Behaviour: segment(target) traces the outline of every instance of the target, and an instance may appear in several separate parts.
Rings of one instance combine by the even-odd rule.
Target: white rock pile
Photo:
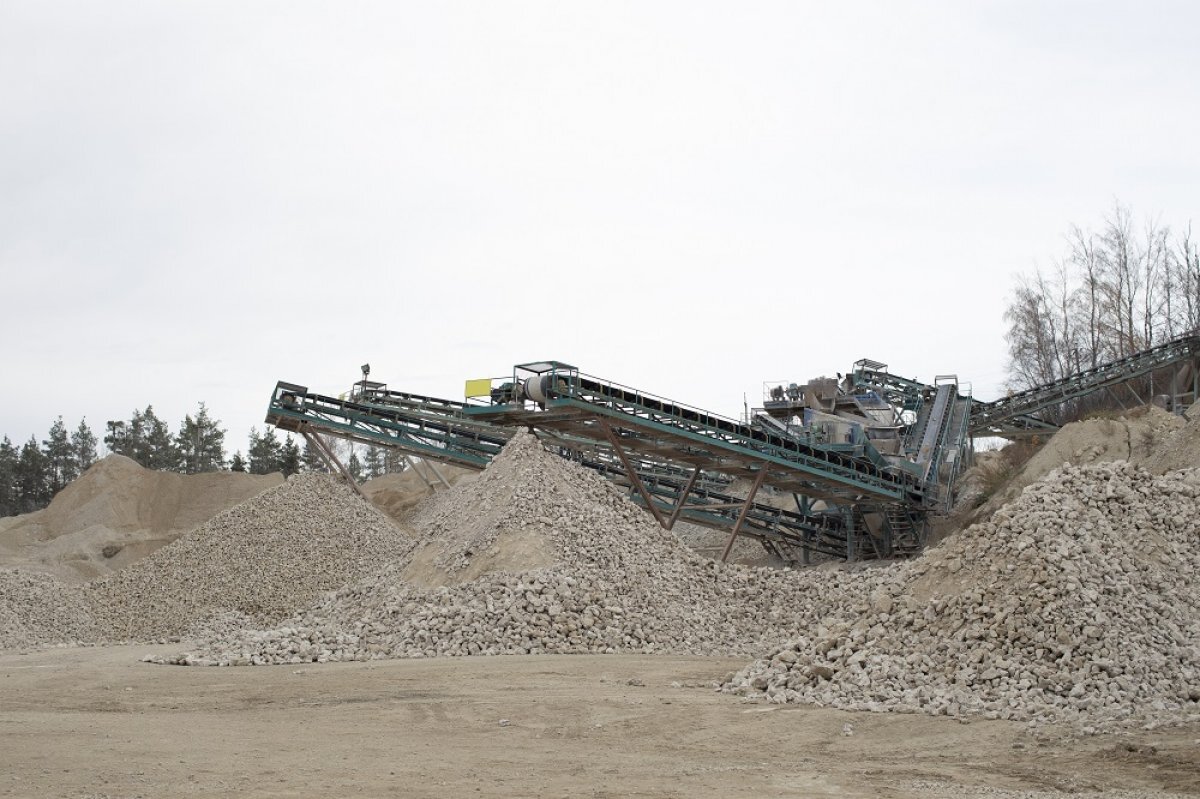
[[[51,576],[20,569],[0,569],[0,649],[33,647],[42,645],[93,641],[98,633],[88,603],[78,587],[65,584]]]
[[[818,626],[727,679],[723,690],[776,702],[806,702],[849,709],[903,711],[1102,726],[1140,720],[1149,723],[1200,713],[1200,590],[1196,584],[1200,557],[1200,472],[1176,472],[1159,478],[1123,461],[1080,467],[1065,466],[1029,489],[989,520],[961,532],[919,560],[891,569],[887,581],[875,588],[868,612],[851,621]]]
[[[479,477],[433,497],[413,518],[418,538],[396,526],[348,488],[324,476],[299,476],[216,517],[152,555],[77,592],[40,575],[0,571],[0,647],[84,640],[154,640],[191,635],[196,645],[159,663],[231,665],[518,653],[587,653],[770,654],[727,678],[721,690],[770,702],[806,702],[843,708],[1073,723],[1088,728],[1179,721],[1200,711],[1200,469],[1155,476],[1124,461],[1058,469],[994,515],[911,562],[866,568],[836,564],[796,571],[726,566],[697,555],[600,476],[545,451],[532,435],[521,433]]]
[[[232,611],[261,623],[277,622],[311,602],[316,597],[408,555],[414,539],[346,486],[325,475],[300,475],[218,515],[133,565],[84,586],[102,635],[111,640],[151,640],[182,635],[198,625],[208,628]]]
[[[403,580],[405,562],[337,591],[275,628],[209,639],[197,649],[165,660],[191,664],[259,664],[394,657],[519,653],[652,652],[719,654],[758,652],[823,619],[849,618],[863,611],[878,570],[853,572],[841,566],[798,572],[723,566],[697,556],[600,476],[545,451],[532,434],[517,435],[476,482],[445,495],[417,519],[427,532],[421,547],[432,550],[431,563],[446,576],[447,585],[422,590]],[[519,571],[489,571],[465,582],[456,581],[478,559],[512,563],[502,550],[513,546],[543,566]]]

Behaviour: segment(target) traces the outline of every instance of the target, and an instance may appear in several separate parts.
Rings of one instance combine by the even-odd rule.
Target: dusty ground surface
[[[26,654],[0,652],[0,796],[133,797],[237,795],[247,797],[321,796],[740,797],[788,796],[891,797],[976,795],[978,791],[1101,791],[1200,793],[1200,728],[1163,730],[1126,736],[1034,739],[1021,724],[999,721],[969,723],[918,715],[850,713],[810,707],[749,704],[705,687],[743,664],[743,659],[649,656],[521,656],[242,668],[179,668],[138,662],[143,653],[172,651],[169,647],[58,648]]]

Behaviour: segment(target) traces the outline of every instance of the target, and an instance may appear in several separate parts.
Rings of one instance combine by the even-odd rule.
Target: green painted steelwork
[[[973,400],[969,428],[971,436],[992,435],[1010,437],[1034,434],[1049,435],[1058,430],[1058,426],[1037,417],[1039,412],[1163,369],[1194,362],[1200,357],[1200,334],[1190,333],[1120,359],[989,402]],[[886,399],[911,411],[918,410],[923,397],[935,387],[889,373],[884,364],[865,360],[856,363],[852,381],[857,385],[879,391]]]
[[[482,469],[504,445],[512,433],[502,430],[482,431],[470,420],[456,420],[452,407],[449,414],[432,412],[433,405],[407,409],[383,407],[309,393],[306,387],[280,382],[273,393],[266,420],[280,429],[302,431],[305,427],[363,443],[397,447],[418,456],[475,469]]]
[[[539,410],[528,410],[523,403],[507,402],[484,406],[468,406],[467,413],[501,423],[568,429],[576,435],[600,438],[603,432],[588,420],[604,418],[627,430],[629,447],[636,451],[653,451],[680,462],[709,465],[717,470],[751,476],[760,469],[768,470],[767,485],[808,495],[833,499],[921,505],[925,486],[909,471],[880,465],[882,458],[868,456],[869,443],[831,444],[779,435],[667,399],[587,375],[552,360],[517,366],[512,383],[522,384],[521,371],[536,365],[534,391],[546,393]]]
[[[285,430],[315,432],[364,443],[395,448],[423,458],[473,469],[483,469],[506,443],[512,431],[464,413],[466,406],[462,403],[400,392],[393,392],[374,384],[370,391],[352,392],[353,400],[318,395],[297,384],[279,382],[272,396],[265,421]],[[816,552],[835,552],[841,520],[822,513],[786,511],[755,502],[749,510],[745,533],[764,541],[809,548]],[[729,507],[706,508],[734,503],[738,499],[720,490],[725,481],[709,477],[694,486],[679,516],[686,521],[725,530],[734,523]],[[559,453],[625,487],[631,485],[627,476],[606,447],[585,447],[594,442],[553,434],[542,438]],[[689,472],[669,463],[642,459],[637,462],[638,478],[651,488],[652,495],[672,509],[683,496]]]
[[[1015,417],[1034,413],[1177,364],[1191,362],[1200,357],[1200,335],[1193,333],[1052,382],[1034,387],[976,407],[972,415],[972,430],[980,434]]]

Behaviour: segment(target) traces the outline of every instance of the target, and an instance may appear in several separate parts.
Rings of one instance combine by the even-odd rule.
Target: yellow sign
[[[466,381],[465,390],[465,398],[480,397],[485,397],[490,395],[491,387],[491,378],[484,378],[482,379],[470,379]]]

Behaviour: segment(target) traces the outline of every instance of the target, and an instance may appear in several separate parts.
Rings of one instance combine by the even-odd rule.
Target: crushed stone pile
[[[412,558],[326,596],[301,613],[270,629],[245,631],[202,641],[195,650],[159,660],[187,664],[261,664],[478,654],[653,652],[719,654],[759,652],[824,619],[864,612],[879,569],[853,570],[839,565],[798,572],[725,566],[698,556],[598,475],[545,451],[532,434],[519,433],[473,483],[437,496],[413,521],[425,533]]]
[[[1161,474],[1176,470],[1200,468],[1200,404],[1192,406],[1184,418],[1184,423],[1168,435],[1155,440],[1155,445],[1141,462],[1147,469],[1156,474]]]
[[[216,515],[282,482],[282,476],[220,472],[188,475],[150,470],[122,455],[111,455],[99,461],[60,491],[46,509],[0,521],[0,567],[21,568],[54,575],[65,581],[82,582],[116,571],[147,555]]]
[[[1122,461],[1085,466],[1063,466],[988,520],[965,530],[916,561],[888,570],[888,580],[874,589],[869,611],[854,621],[822,625],[728,678],[723,690],[779,703],[804,702],[857,710],[888,710],[1023,720],[1037,723],[1067,721],[1094,728],[1134,721],[1152,724],[1200,713],[1200,590],[1196,582],[1200,556],[1200,472],[1179,471],[1160,477]]]
[[[265,624],[285,618],[325,591],[335,589],[409,553],[414,538],[340,482],[322,474],[299,475],[223,513],[125,569],[84,586],[102,635],[113,640],[151,640],[182,635],[197,624],[210,624],[213,616],[233,612]]]
[[[0,649],[33,647],[45,645],[93,641],[98,634],[87,602],[79,587],[65,584],[48,575],[17,569],[0,569]]]

